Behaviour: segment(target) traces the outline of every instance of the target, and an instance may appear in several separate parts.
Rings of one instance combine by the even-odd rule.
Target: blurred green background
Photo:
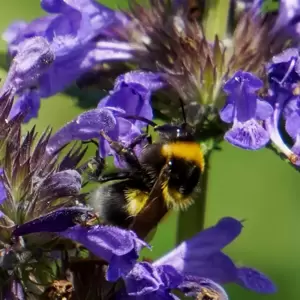
[[[211,158],[205,217],[205,225],[209,226],[215,223],[221,217],[230,216],[245,220],[243,234],[231,245],[224,250],[238,263],[258,268],[274,280],[278,288],[278,294],[268,296],[255,294],[233,285],[227,287],[232,300],[248,300],[252,299],[279,300],[285,299],[294,300],[299,299],[300,291],[300,259],[300,241],[299,237],[300,213],[300,193],[299,174],[268,150],[263,150],[256,152],[247,152],[223,143],[222,150],[214,153]],[[42,130],[50,124],[55,130],[81,112],[74,99],[64,94],[60,94],[50,99],[43,100],[39,118],[26,125],[27,129],[36,123],[38,128]],[[190,227],[196,225],[199,214],[193,205],[185,214],[189,216],[189,224],[179,222],[179,217],[175,212],[161,224],[152,243],[153,249],[151,256],[156,257],[165,253],[175,245],[178,231],[182,237],[191,235]],[[0,33],[13,21],[21,19],[28,21],[43,14],[38,0],[10,0],[1,6],[0,19]],[[102,0],[102,2],[108,4],[112,7],[123,7],[127,5],[125,0]],[[5,43],[1,40],[0,45],[1,54],[5,49]],[[5,78],[5,71],[3,67],[0,71],[0,77]],[[6,56],[1,55],[0,59],[2,67]],[[181,230],[177,230],[179,225]]]

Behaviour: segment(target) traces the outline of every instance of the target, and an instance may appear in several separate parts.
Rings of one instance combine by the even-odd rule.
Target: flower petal
[[[17,90],[19,90],[36,85],[39,78],[50,66],[53,62],[55,58],[55,55],[51,49],[49,44],[45,38],[39,37],[35,37],[33,38],[27,39],[19,45],[17,54],[13,60],[5,83],[2,89],[4,91],[11,88]]]
[[[274,111],[272,105],[265,101],[258,99],[257,102],[256,113],[255,118],[258,120],[265,120],[272,115],[273,111]]]
[[[11,43],[15,41],[18,37],[20,33],[21,32],[26,28],[27,24],[25,21],[20,20],[18,21],[14,21],[14,23],[10,24],[8,28],[3,32],[2,37],[3,40],[10,44]]]
[[[41,181],[41,186],[39,190],[39,201],[49,201],[63,197],[66,197],[79,194],[81,187],[81,177],[79,173],[75,170],[63,170],[65,171],[58,172],[48,177],[42,182]]]
[[[198,260],[201,265],[203,259],[219,251],[224,247],[230,243],[241,233],[242,227],[241,222],[235,219],[230,217],[226,217],[221,219],[216,225],[206,229],[197,234],[192,238],[182,243],[170,252],[153,263],[155,266],[162,265],[171,265],[176,266],[176,270],[183,270],[187,268],[192,267],[192,261],[197,262]],[[185,266],[185,262],[187,259],[189,262],[189,266]]]
[[[237,283],[242,286],[246,288],[254,291],[258,293],[262,293],[267,294],[275,293],[277,291],[276,287],[271,280],[262,273],[252,268],[244,267],[240,267],[242,268],[238,268],[238,277],[239,279]]]
[[[166,255],[155,261],[153,265],[158,266],[165,265],[169,265],[173,267],[181,274],[191,276],[208,277],[218,282],[226,282],[231,281],[236,278],[236,268],[231,259],[224,254],[220,252],[222,248],[231,242],[240,234],[242,227],[241,222],[229,217],[222,219],[214,226],[204,230],[195,236],[193,238],[182,243]]]
[[[297,136],[300,132],[300,114],[299,116],[300,111],[296,111],[292,113],[291,113],[289,117],[287,119],[285,124],[285,128],[288,134],[295,140]]]
[[[272,57],[272,62],[275,64],[285,63],[289,63],[293,58],[297,58],[299,56],[299,52],[297,48],[289,48]]]
[[[251,73],[242,71],[238,71],[224,84],[223,88],[226,93],[230,94],[237,91],[235,90],[242,88],[249,91],[253,93],[255,91],[259,89],[263,86],[263,82],[257,77]]]
[[[292,113],[297,112],[295,111],[300,111],[300,97],[298,96],[291,97],[293,98],[288,97],[285,102],[286,102],[283,110],[283,114],[285,119],[288,119]]]
[[[237,71],[233,77],[226,82],[223,88],[226,93],[230,95],[230,99],[227,99],[227,104],[234,103],[234,112],[231,113],[230,108],[225,105],[225,111],[221,112],[221,118],[225,118],[225,122],[231,121],[232,113],[235,119],[240,122],[245,122],[255,117],[257,105],[257,96],[255,93],[256,90],[262,87],[262,81],[258,78],[250,73],[247,72]]]
[[[88,140],[94,138],[100,138],[100,130],[108,131],[112,130],[116,124],[116,120],[111,110],[103,108],[104,109],[96,109],[84,112],[76,118],[67,124],[58,131],[51,137],[47,146],[47,150],[49,153],[53,153],[68,143],[73,140]]]
[[[206,258],[201,260],[196,260],[196,254],[187,254],[185,261],[184,274],[188,276],[204,277],[212,280],[220,284],[232,282],[236,280],[237,276],[237,271],[236,267],[233,262],[228,256],[221,252],[216,252],[218,253],[213,254]]]
[[[146,246],[146,243],[139,239],[134,232],[110,226],[103,226],[99,225],[88,227],[78,225],[60,233],[63,237],[68,238],[81,244],[97,256],[104,259],[109,263],[109,267],[107,271],[107,280],[111,281],[115,281],[121,276],[125,276],[130,272],[138,257],[138,254],[142,247]]]
[[[243,123],[238,122],[234,123],[232,129],[226,132],[224,137],[227,141],[233,145],[244,149],[251,150],[257,150],[263,147],[268,143],[270,138],[268,133],[262,126],[258,124],[255,120],[252,119],[248,121]]]
[[[73,227],[78,221],[80,216],[86,213],[92,209],[81,207],[70,207],[68,208],[62,208],[48,214],[32,220],[20,225],[14,230],[13,235],[20,236],[32,233],[41,232],[59,232],[64,231],[70,227]]]
[[[14,118],[17,115],[22,112],[27,112],[26,117],[25,117],[23,122],[25,123],[29,122],[32,118],[36,118],[38,116],[38,112],[40,108],[40,104],[41,100],[39,95],[37,91],[35,90],[29,90],[25,92],[17,99],[17,100],[12,109],[10,113],[10,118]]]
[[[279,86],[284,87],[290,88],[290,84],[295,83],[299,80],[299,74],[297,74],[296,69],[298,69],[299,61],[298,63],[299,57],[299,51],[295,48],[288,48],[279,54],[274,56],[269,64],[267,64],[267,69],[269,80],[272,83]]]
[[[219,114],[222,121],[228,123],[232,123],[234,119],[234,100],[231,98],[233,98],[230,94],[227,98],[226,103],[222,109],[220,110]]]
[[[136,264],[129,274],[125,277],[126,288],[128,295],[133,296],[138,296],[147,294],[152,293],[158,290],[163,284],[159,274],[156,268],[149,263],[145,262],[141,262]]]
[[[115,84],[115,88],[119,87],[122,83],[131,84],[137,84],[142,86],[147,90],[152,92],[157,90],[163,88],[166,84],[162,78],[161,74],[157,73],[141,71],[136,70],[138,71],[132,71],[119,76],[116,80]]]
[[[170,289],[174,289],[178,287],[182,282],[183,280],[183,276],[177,272],[177,270],[171,266],[167,265],[161,265],[163,266],[158,266],[157,269],[164,286]]]
[[[128,84],[123,82],[118,85],[118,88],[114,89],[111,94],[100,101],[97,108],[111,107],[115,107],[124,110],[126,115],[140,116],[152,120],[153,116],[152,108],[150,104],[150,99],[151,95],[149,90],[138,84]],[[140,121],[132,121],[137,127],[141,128],[145,127],[145,123]]]

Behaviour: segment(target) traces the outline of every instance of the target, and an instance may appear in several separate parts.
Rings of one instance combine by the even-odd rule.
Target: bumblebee
[[[140,120],[152,126],[159,135],[159,141],[152,143],[151,137],[146,134],[139,136],[127,147],[113,141],[102,131],[102,136],[109,142],[111,147],[126,163],[128,167],[124,169],[102,175],[96,180],[102,184],[90,195],[89,202],[95,209],[104,223],[132,229],[143,239],[156,226],[169,209],[186,209],[193,202],[192,195],[204,170],[204,156],[199,144],[195,141],[193,129],[188,124],[174,125],[167,124],[158,126],[153,122],[144,118],[127,116],[128,118]],[[138,157],[134,151],[135,146],[143,142],[147,141]]]

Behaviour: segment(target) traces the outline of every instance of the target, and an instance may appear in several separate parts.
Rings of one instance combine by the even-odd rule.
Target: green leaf
[[[230,0],[211,0],[205,1],[204,22],[204,27],[206,36],[209,40],[213,41],[216,34],[219,38],[222,39],[226,36],[227,30],[228,18],[230,6]]]

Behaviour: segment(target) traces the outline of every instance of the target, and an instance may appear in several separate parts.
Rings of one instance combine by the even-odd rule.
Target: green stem
[[[207,39],[212,41],[217,33],[219,39],[224,39],[226,35],[227,31],[228,19],[230,8],[230,0],[211,0],[205,1],[204,20],[204,26],[205,32]]]
[[[206,155],[205,160],[206,164],[204,173],[202,175],[200,183],[200,190],[194,198],[195,202],[187,211],[180,212],[178,217],[177,242],[178,243],[188,238],[190,238],[204,228],[206,203],[207,194],[209,166],[209,162],[210,152]]]

